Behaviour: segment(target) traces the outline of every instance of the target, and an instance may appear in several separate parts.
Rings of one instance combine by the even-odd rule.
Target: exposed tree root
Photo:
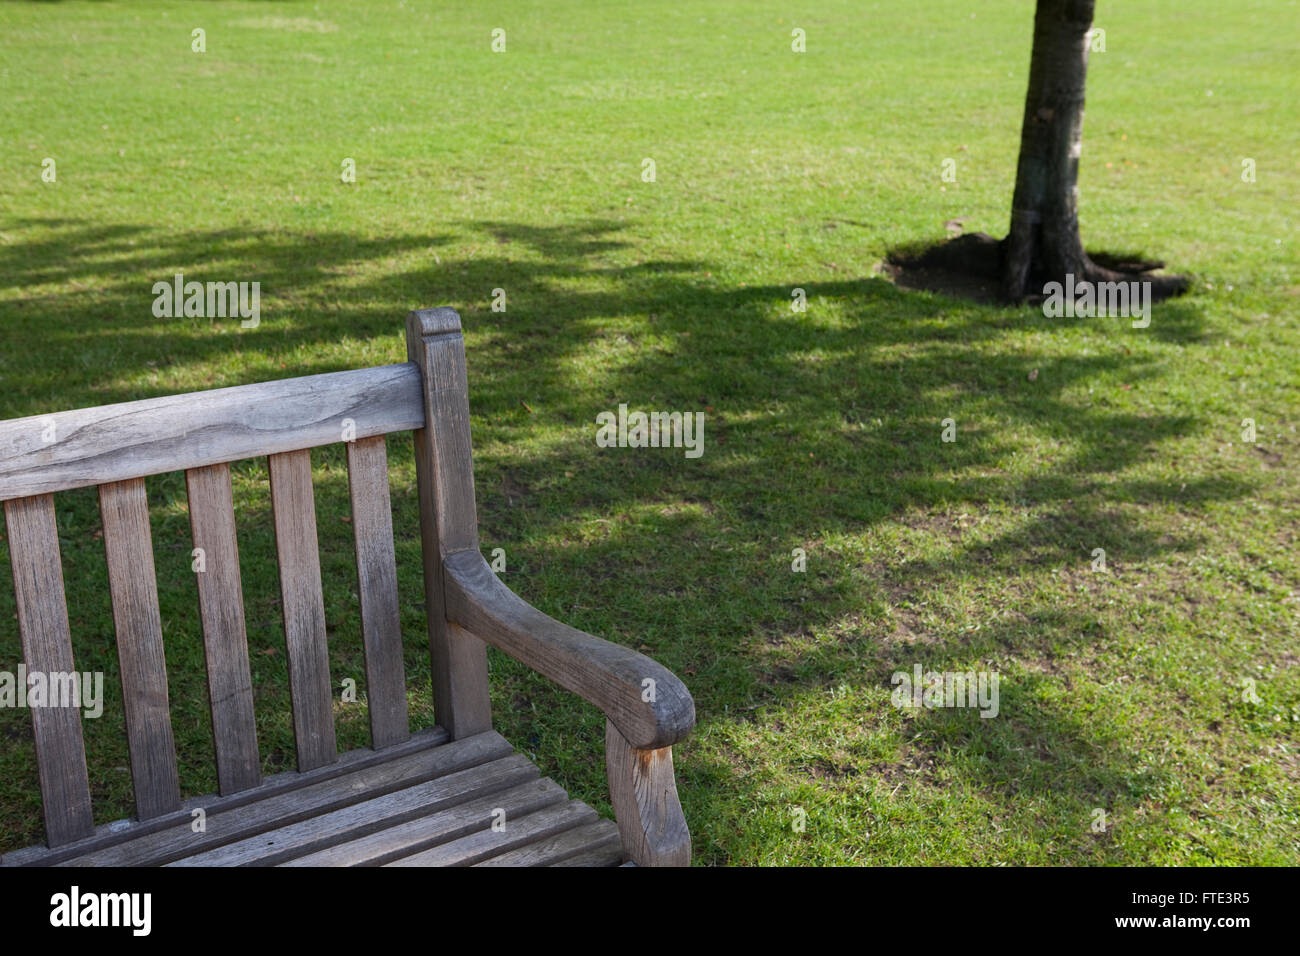
[[[919,250],[904,250],[889,254],[887,265],[896,283],[903,287],[939,291],[985,302],[1042,301],[1045,286],[1051,282],[1066,283],[1066,271],[1048,272],[1037,261],[1032,261],[1024,276],[1020,295],[1008,294],[1006,276],[1007,239],[1000,240],[983,233],[971,233]],[[1164,267],[1163,262],[1102,252],[1083,254],[1073,274],[1075,285],[1086,282],[1150,282],[1151,301],[1158,301],[1182,294],[1191,286],[1189,277],[1181,275],[1152,275],[1153,271]]]

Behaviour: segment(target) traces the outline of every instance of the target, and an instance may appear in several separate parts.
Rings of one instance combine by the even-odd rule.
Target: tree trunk
[[[1032,276],[1055,281],[1070,273],[1078,279],[1099,279],[1104,271],[1091,263],[1083,249],[1078,230],[1077,179],[1081,143],[1086,72],[1095,0],[1037,0],[1030,70],[1010,229],[1003,248],[1003,291],[1011,301],[1023,300]]]
[[[1184,292],[1191,286],[1188,276],[1149,274],[1165,265],[1158,261],[1143,261],[1097,252],[1097,263],[1084,251],[1079,232],[1077,179],[1081,149],[1086,77],[1095,0],[1037,0],[1031,59],[1009,233],[1002,241],[979,232],[942,243],[918,255],[890,255],[891,265],[916,274],[910,280],[923,289],[931,279],[920,277],[928,271],[976,279],[969,294],[989,298],[997,287],[1006,300],[1020,302],[1052,281],[1067,287],[1066,275],[1072,275],[1074,289],[1102,282],[1142,282],[1155,302]]]

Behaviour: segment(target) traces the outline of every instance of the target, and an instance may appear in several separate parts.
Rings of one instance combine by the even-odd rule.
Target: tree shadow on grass
[[[1017,590],[1025,568],[1086,566],[1092,547],[1134,564],[1199,546],[1196,536],[1165,533],[1134,511],[1170,498],[1162,482],[1126,472],[1162,460],[1162,446],[1204,428],[1194,410],[1134,411],[1115,399],[1081,400],[1086,388],[1159,377],[1155,360],[1130,354],[1118,329],[1100,355],[1032,354],[1023,340],[1064,325],[1035,311],[972,306],[898,288],[878,277],[803,284],[811,309],[791,312],[791,285],[743,286],[713,278],[710,263],[686,260],[628,261],[622,223],[597,221],[553,227],[501,222],[455,224],[445,235],[359,239],[344,233],[190,232],[69,222],[5,225],[0,270],[22,297],[0,303],[4,418],[177,391],[178,380],[200,388],[403,360],[402,317],[412,307],[448,304],[461,309],[466,331],[482,545],[508,551],[507,584],[559,619],[647,651],[685,679],[696,698],[702,733],[756,708],[780,709],[846,680],[887,693],[889,674],[921,660],[928,669],[967,669],[974,660],[1025,656],[1041,663],[1046,645],[1085,646],[1099,636],[1097,618]],[[1024,683],[1007,689],[1005,722],[923,710],[914,720],[949,760],[1006,795],[1028,787],[1062,810],[1142,785],[1127,748]],[[494,696],[500,729],[579,795],[605,807],[600,717],[494,651]],[[190,279],[262,282],[263,321],[257,330],[153,317],[151,286],[181,270]],[[692,461],[674,449],[598,449],[593,442],[595,414],[624,402],[637,409],[705,411],[707,454]],[[64,557],[78,658],[113,639],[95,569],[97,540],[65,539]],[[763,782],[718,775],[688,741],[678,756],[687,815],[710,819],[760,797]],[[1005,594],[1020,616],[972,635],[928,627],[918,614],[931,595],[957,588]],[[419,602],[418,522],[408,441],[390,445],[404,622]],[[1148,331],[1161,344],[1196,345],[1206,334],[1194,302],[1161,303]],[[1180,500],[1200,504],[1249,494],[1248,482],[1219,477],[1185,481]],[[155,533],[183,537],[183,489],[174,481],[164,492]],[[988,535],[941,527],[961,513],[1019,511]],[[274,554],[267,521],[241,526],[241,550]],[[445,250],[458,234],[491,239],[490,254],[451,258]],[[87,733],[92,758],[115,757],[122,740],[106,726]],[[73,525],[96,527],[93,495],[72,495]],[[898,529],[952,546],[907,554]],[[321,526],[322,549],[347,550],[349,529]],[[330,617],[349,641],[357,622],[344,603]],[[268,683],[284,665],[255,658],[255,684]],[[258,611],[274,609],[274,567],[267,569]],[[422,656],[419,626],[407,630],[408,662]],[[167,639],[196,645],[193,617]],[[806,549],[809,573],[791,573],[791,549]],[[0,653],[16,661],[17,636],[5,628]],[[318,495],[346,496],[338,478],[318,483]],[[495,288],[507,290],[508,311],[490,310]],[[1012,465],[1025,452],[1043,456],[1030,471]],[[11,594],[0,595],[0,620],[12,620]],[[939,440],[947,418],[956,423],[957,441]],[[717,843],[700,847],[705,859],[725,858]],[[292,748],[292,739],[269,741],[268,753]],[[121,786],[102,791],[110,805],[123,799]]]

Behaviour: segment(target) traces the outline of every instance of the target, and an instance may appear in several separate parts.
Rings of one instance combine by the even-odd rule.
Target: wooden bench
[[[447,308],[411,312],[406,327],[408,363],[239,386],[0,422],[0,482],[26,672],[74,672],[53,494],[98,485],[137,816],[95,827],[79,709],[35,706],[31,712],[47,842],[5,855],[3,865],[617,865],[687,865],[691,842],[675,789],[671,749],[694,725],[693,699],[675,675],[643,655],[568,627],[528,605],[504,586],[480,554],[473,482],[465,358],[459,315]],[[197,579],[219,794],[182,801],[169,710],[164,650],[144,476],[184,470],[193,542],[205,560]],[[263,778],[258,748],[228,462],[266,455],[268,463],[298,770]],[[606,765],[616,824],[568,796],[491,728],[486,645],[491,644],[598,707],[606,716]],[[337,753],[309,448],[346,442],[372,747]],[[424,582],[436,728],[409,732],[385,437],[412,430],[418,475]]]

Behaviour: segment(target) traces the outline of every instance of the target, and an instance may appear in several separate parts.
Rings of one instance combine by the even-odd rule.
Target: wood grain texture
[[[206,795],[187,799],[178,811],[144,821],[134,818],[114,821],[100,825],[86,838],[54,848],[42,845],[25,848],[0,856],[0,867],[47,866],[68,861],[180,825],[188,827],[192,824],[192,810],[201,808],[207,813],[223,812],[349,774],[429,750],[447,743],[448,738],[443,728],[433,727],[414,732],[409,740],[380,752],[365,747],[344,753],[336,763],[305,773],[286,771],[265,778],[258,787],[227,796]]]
[[[414,327],[425,327],[419,313],[413,313],[408,320],[408,356],[420,368],[424,385],[423,391],[425,427],[432,435],[431,463],[436,492],[436,527],[441,550],[444,555],[463,549],[477,549],[478,544],[470,433],[467,372],[463,339],[458,329],[420,338]],[[435,312],[456,314],[451,310],[428,310]]]
[[[445,809],[490,796],[538,777],[538,770],[526,757],[516,754],[377,797],[176,861],[170,866],[271,866],[361,838],[419,818],[419,829],[428,833],[427,818]]]
[[[668,746],[682,739],[694,724],[694,702],[683,684],[669,671],[643,654],[568,627],[529,605],[503,585],[479,553],[466,551],[448,556],[444,569],[447,614],[450,620],[600,708],[636,746],[651,749]]]
[[[606,763],[612,803],[626,855],[639,866],[689,866],[691,858],[690,834],[676,792],[671,747],[649,750],[632,747],[611,720],[606,723]]]
[[[194,546],[203,552],[204,570],[196,574],[212,720],[212,726],[220,792],[224,795],[257,786],[261,778],[255,722],[231,484],[228,465],[220,464],[186,471],[190,521]]]
[[[458,315],[448,308],[412,312],[407,318],[407,356],[420,369],[425,426],[413,432],[419,489],[427,620],[432,666],[432,680],[436,720],[455,738],[484,731],[491,726],[485,645],[479,639],[448,623],[444,604],[443,557],[460,549],[477,549],[477,524],[474,496],[465,356]]]
[[[177,810],[181,804],[174,738],[170,719],[167,676],[145,481],[139,478],[99,486],[99,499],[121,677],[128,745],[138,819],[146,820]]]
[[[305,772],[337,760],[337,750],[315,511],[310,452],[302,450],[269,456],[268,462],[272,507],[278,558],[282,611],[296,744],[298,769]]]
[[[419,369],[407,363],[182,394],[0,422],[0,500],[102,484],[171,471],[188,470],[230,461],[334,443],[344,439],[344,420],[352,420],[357,438],[423,427],[424,416]]]
[[[490,829],[494,812],[503,811],[507,821],[522,817],[540,810],[565,803],[569,799],[561,787],[548,778],[531,780],[504,791],[483,794],[437,813],[384,829],[369,836],[286,862],[281,866],[376,866],[385,865],[416,853]]]
[[[43,674],[48,682],[54,676],[74,673],[74,667],[55,512],[51,494],[8,501],[4,505],[20,637],[29,681],[33,674]],[[30,705],[47,841],[53,847],[83,838],[94,831],[80,710],[75,706],[48,706],[54,700],[46,700],[47,707]]]
[[[471,866],[500,854],[579,826],[594,822],[599,818],[594,810],[576,799],[564,803],[559,803],[523,816],[511,817],[507,811],[505,829],[493,830],[490,825],[491,817],[487,820],[488,826],[460,838],[386,864],[390,866],[410,867],[431,866]]]
[[[377,436],[347,444],[349,488],[358,577],[358,593],[365,658],[367,700],[373,747],[380,750],[408,738],[409,726],[387,460],[385,437]]]
[[[228,809],[206,808],[204,832],[195,832],[189,819],[164,829],[60,863],[65,866],[158,866],[290,825],[458,771],[510,755],[512,748],[500,735],[489,733],[400,757]]]
[[[623,851],[616,825],[612,824],[614,831],[612,841],[597,843],[591,848],[549,864],[554,867],[617,867],[623,864]]]
[[[526,867],[558,865],[575,856],[595,852],[597,862],[588,862],[583,865],[613,865],[621,861],[621,839],[616,823],[602,819],[492,857],[475,865],[479,867]]]

